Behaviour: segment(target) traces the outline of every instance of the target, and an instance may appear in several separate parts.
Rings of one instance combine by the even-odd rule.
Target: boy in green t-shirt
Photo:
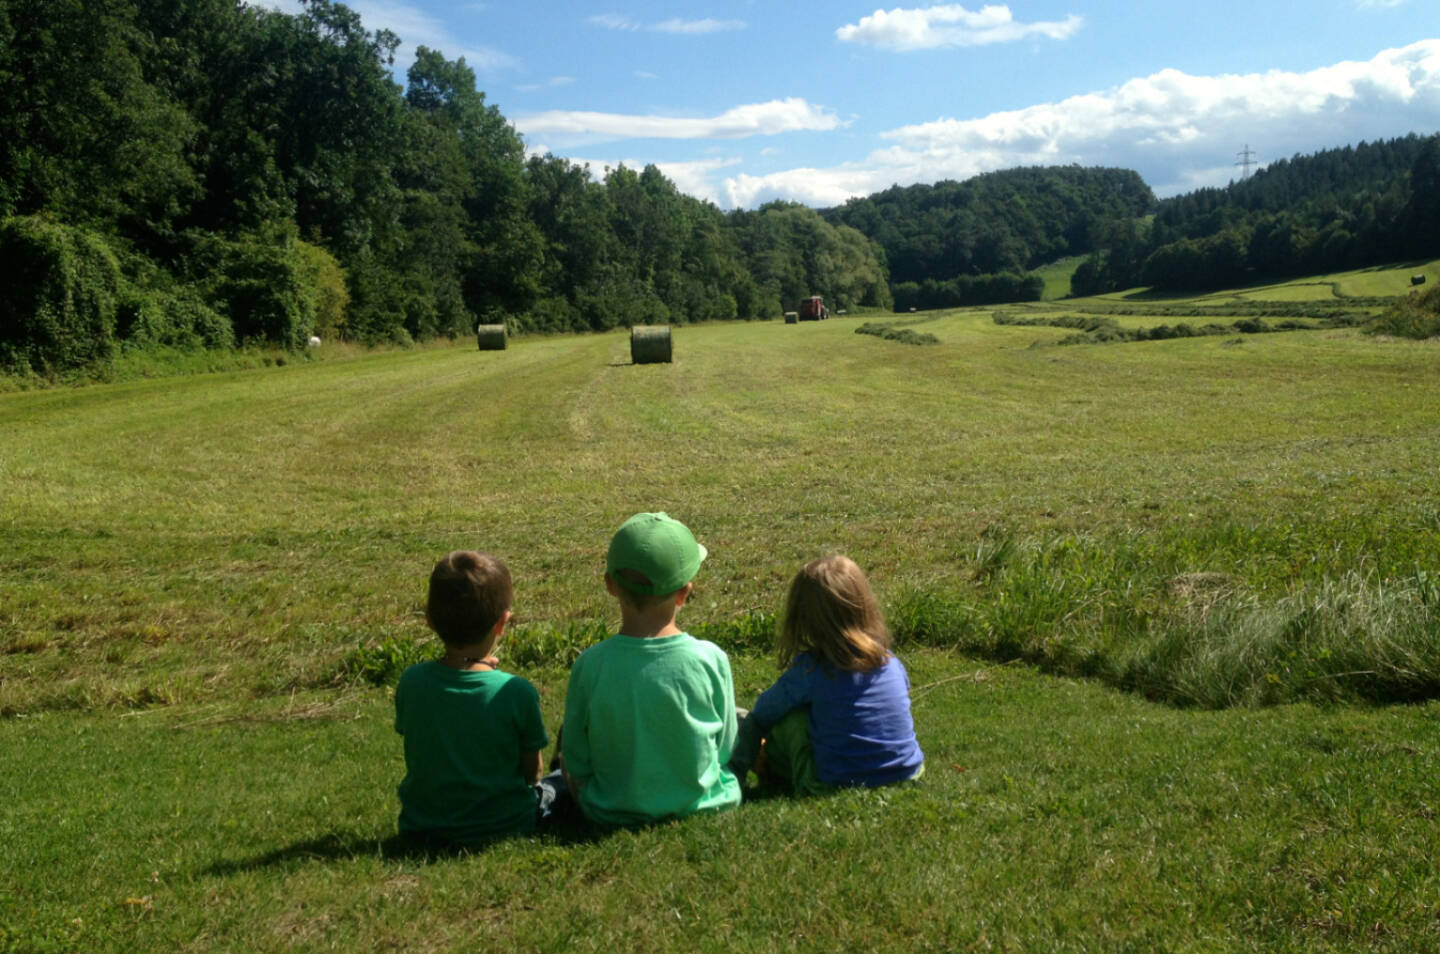
[[[633,825],[737,806],[742,798],[739,782],[727,766],[735,742],[737,726],[732,676],[728,658],[719,647],[686,634],[676,623],[676,614],[692,593],[692,581],[707,553],[683,524],[662,513],[640,513],[627,520],[612,538],[607,555],[606,588],[619,602],[622,620],[619,633],[583,652],[572,667],[566,701],[561,759],[569,789],[590,821],[607,825]]]
[[[430,577],[425,619],[446,646],[443,658],[407,667],[396,689],[396,731],[403,736],[406,774],[398,789],[401,805],[399,833],[442,844],[471,845],[500,835],[532,833],[536,824],[543,749],[549,744],[536,689],[526,679],[499,671],[494,650],[512,614],[513,586],[508,568],[495,557],[471,551],[455,551],[437,563]]]

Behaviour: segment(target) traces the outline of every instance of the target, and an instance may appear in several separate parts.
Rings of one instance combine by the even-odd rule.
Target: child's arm
[[[543,749],[531,752],[527,751],[521,754],[519,769],[521,775],[530,786],[537,783],[543,774],[544,769],[543,754]]]
[[[587,718],[588,714],[588,688],[582,673],[584,666],[584,655],[573,664],[568,683],[562,728],[563,742],[561,760],[567,783],[576,793],[592,774]]]
[[[767,729],[776,724],[790,711],[799,706],[808,704],[811,700],[809,665],[798,662],[785,671],[776,681],[758,697],[751,715],[761,727]]]
[[[506,684],[524,692],[524,700],[516,726],[520,751],[518,771],[526,783],[533,786],[543,774],[543,751],[550,741],[545,726],[537,690],[525,679],[517,677]]]
[[[718,692],[717,704],[723,720],[722,732],[718,744],[719,757],[722,764],[729,761],[737,741],[738,729],[732,671],[727,657],[722,652],[721,680]]]

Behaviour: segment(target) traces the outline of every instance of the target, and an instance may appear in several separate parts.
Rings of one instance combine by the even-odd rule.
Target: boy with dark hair
[[[608,825],[633,825],[737,806],[742,798],[739,782],[727,766],[738,729],[729,659],[717,645],[688,636],[676,623],[676,614],[692,594],[692,581],[707,553],[683,524],[662,513],[640,513],[627,520],[612,538],[607,555],[606,589],[618,600],[622,618],[619,633],[583,652],[572,667],[565,708],[562,761],[569,789],[590,821]]]
[[[430,577],[425,619],[446,646],[443,658],[407,667],[396,689],[396,731],[403,736],[407,772],[398,789],[401,805],[399,833],[442,844],[472,845],[500,835],[531,833],[535,828],[540,798],[536,785],[542,773],[542,751],[549,743],[535,688],[526,679],[499,671],[495,648],[512,614],[513,584],[508,568],[495,557],[471,551],[455,551],[438,562]]]

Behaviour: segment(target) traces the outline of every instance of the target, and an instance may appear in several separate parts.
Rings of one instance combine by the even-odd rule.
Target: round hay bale
[[[482,351],[491,350],[506,350],[507,344],[506,328],[504,324],[483,324],[477,326],[477,335],[478,349]]]
[[[672,359],[671,329],[669,325],[656,325],[652,326],[638,325],[631,329],[631,348],[632,364],[660,363],[670,363]]]
[[[1422,273],[1412,275],[1410,280],[1412,286],[1418,286],[1424,284],[1426,281],[1426,276]]]
[[[784,312],[784,320],[786,324],[797,324],[799,319],[797,312]]]

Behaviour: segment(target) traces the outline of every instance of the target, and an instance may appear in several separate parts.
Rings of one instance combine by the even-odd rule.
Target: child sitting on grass
[[[430,577],[425,619],[446,646],[443,658],[407,667],[396,689],[396,731],[403,736],[406,774],[398,789],[401,805],[399,833],[429,843],[469,846],[503,835],[534,832],[541,795],[536,786],[542,770],[542,751],[549,743],[535,687],[525,679],[499,671],[495,648],[512,614],[513,586],[509,569],[495,557],[471,551],[454,551],[437,563]]]
[[[727,766],[736,737],[737,723],[729,658],[719,647],[686,634],[676,623],[676,615],[692,593],[692,581],[707,553],[683,524],[662,513],[640,513],[627,520],[613,536],[607,555],[606,588],[618,600],[622,619],[619,633],[581,653],[571,670],[565,708],[561,761],[569,788],[588,820],[604,825],[636,825],[739,805],[740,785]]]
[[[907,671],[890,649],[890,634],[865,574],[852,560],[838,555],[812,561],[795,576],[790,589],[779,638],[780,678],[760,695],[742,726],[732,769],[740,776],[755,764],[762,783],[777,782],[797,795],[816,795],[847,786],[876,786],[916,778],[923,772],[924,757],[913,731]]]

